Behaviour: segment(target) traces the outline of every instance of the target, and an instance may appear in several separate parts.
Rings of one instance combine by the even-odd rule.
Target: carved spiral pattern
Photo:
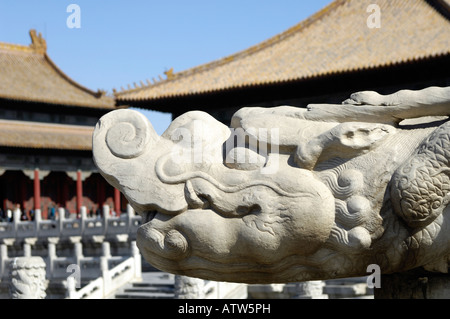
[[[447,122],[435,130],[418,148],[415,155],[396,170],[391,182],[391,192],[392,200],[395,212],[411,227],[417,227],[426,226],[439,216],[449,203],[450,185],[450,180],[449,176],[450,170],[449,166],[450,154],[450,122]]]
[[[136,111],[126,110],[118,110],[113,112],[114,114],[101,125],[106,125],[103,129],[107,129],[106,138],[106,143],[111,153],[120,158],[129,159],[140,156],[144,151],[150,140],[152,140],[156,135],[155,131],[145,116]]]
[[[333,193],[336,198],[343,199],[349,198],[363,187],[363,176],[361,172],[357,170],[353,169],[348,169],[344,167],[341,167],[327,171],[322,174],[322,180],[329,188]]]
[[[369,200],[360,196],[356,195],[351,197],[346,201],[344,201],[337,199],[335,200],[336,212],[336,222],[348,229],[351,229],[358,226],[364,225],[366,221],[370,218],[370,211],[371,209]]]
[[[370,220],[371,205],[369,200],[359,195],[364,186],[364,177],[361,171],[348,167],[344,164],[330,161],[329,165],[336,164],[335,167],[321,171],[319,175],[321,179],[331,191],[335,198],[335,222],[328,240],[328,244],[334,249],[345,250],[351,252],[355,249],[368,249],[372,241],[369,231],[366,229],[368,220]]]

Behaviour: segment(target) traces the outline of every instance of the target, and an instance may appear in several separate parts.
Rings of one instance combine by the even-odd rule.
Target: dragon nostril
[[[145,212],[144,212],[142,216],[143,218],[143,224],[147,223],[153,220],[153,219],[156,215],[157,212],[155,211],[147,211]]]
[[[185,255],[188,251],[188,243],[185,237],[179,231],[175,230],[170,230],[166,235],[164,240],[165,248],[170,251],[176,253],[177,257],[184,257]]]

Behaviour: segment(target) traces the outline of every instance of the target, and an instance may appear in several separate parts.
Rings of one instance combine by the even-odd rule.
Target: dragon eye
[[[441,201],[439,200],[435,200],[431,205],[431,207],[433,210],[438,209],[441,205]]]

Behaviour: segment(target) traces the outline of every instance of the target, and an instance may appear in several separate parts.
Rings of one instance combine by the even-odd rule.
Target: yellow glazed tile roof
[[[92,150],[92,134],[95,127],[85,126],[81,126],[44,123],[20,121],[0,120],[0,146],[7,147],[18,147],[25,148],[48,149],[77,150],[88,151]]]
[[[15,100],[36,102],[105,109],[113,109],[115,104],[114,99],[106,96],[101,92],[94,92],[82,86],[71,79],[60,70],[46,54],[46,44],[44,39],[33,30],[30,33],[33,43],[29,46],[24,46],[4,43],[0,43],[0,98]]]
[[[286,82],[323,76],[333,74],[375,68],[450,54],[450,21],[424,0],[336,0],[316,14],[278,35],[248,49],[227,57],[177,73],[167,73],[167,79],[151,84],[115,93],[116,100],[123,103],[192,95],[244,87]],[[367,11],[369,4],[376,4],[380,7],[381,28],[368,28],[367,20],[372,13]],[[447,5],[447,11],[450,0],[434,0]]]

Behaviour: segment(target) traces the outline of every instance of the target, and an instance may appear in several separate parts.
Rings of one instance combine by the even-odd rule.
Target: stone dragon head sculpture
[[[113,111],[100,118],[93,134],[93,154],[96,165],[106,180],[121,191],[144,220],[137,233],[137,244],[144,258],[157,268],[172,273],[211,280],[250,283],[278,283],[336,278],[367,275],[367,265],[378,264],[383,274],[402,271],[422,266],[429,270],[447,272],[450,253],[450,122],[450,88],[431,87],[420,91],[400,91],[389,96],[369,91],[355,93],[341,105],[311,105],[306,109],[284,106],[272,108],[242,108],[233,117],[229,128],[203,112],[193,111],[176,118],[161,136],[157,135],[148,119],[138,112],[126,109]]]

